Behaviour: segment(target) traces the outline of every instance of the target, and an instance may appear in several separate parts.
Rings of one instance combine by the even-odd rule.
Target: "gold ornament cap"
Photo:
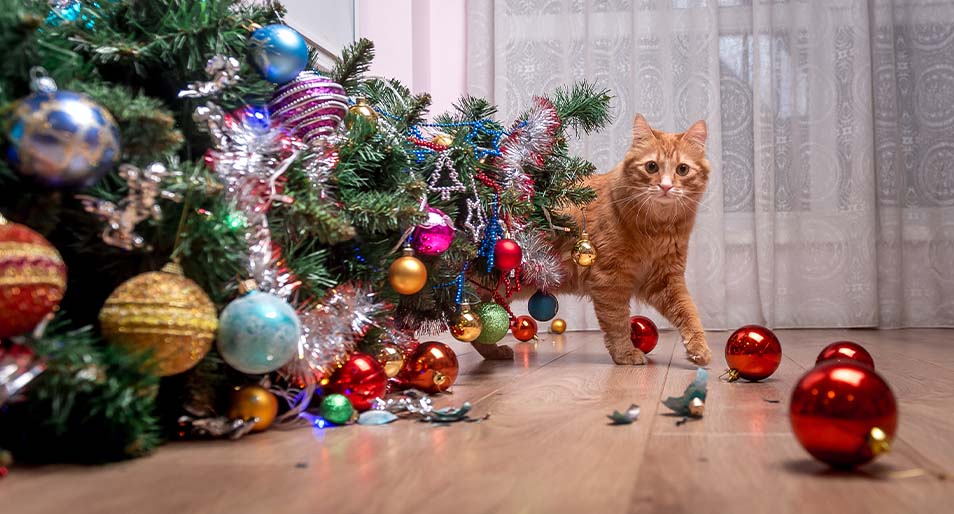
[[[258,288],[256,281],[253,279],[246,279],[239,282],[238,288],[240,295],[245,295],[252,292],[257,290]]]
[[[740,372],[736,369],[728,369],[719,377],[726,377],[728,382],[734,382],[740,379]]]
[[[887,434],[879,427],[873,427],[868,434],[867,441],[868,446],[873,455],[877,456],[890,451],[891,449],[891,444]]]
[[[583,231],[580,236],[580,239],[576,242],[572,251],[572,258],[577,265],[584,267],[589,267],[596,263],[597,255],[596,249],[590,240],[587,232]]]
[[[454,137],[446,133],[442,133],[435,136],[431,141],[436,144],[449,147],[453,145],[454,141]]]
[[[703,417],[705,408],[705,404],[700,398],[696,397],[691,400],[688,407],[689,409],[690,416],[695,417]]]

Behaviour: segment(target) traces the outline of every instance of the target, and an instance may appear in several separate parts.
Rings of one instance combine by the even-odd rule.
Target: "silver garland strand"
[[[210,81],[201,81],[188,84],[186,89],[178,93],[178,98],[201,98],[215,95],[242,80],[238,73],[242,64],[236,58],[217,55],[209,59],[205,68],[206,74],[210,76]]]
[[[560,286],[567,276],[561,258],[553,253],[552,244],[538,232],[530,230],[521,230],[516,232],[515,239],[523,252],[523,260],[521,266],[521,279],[523,283],[544,291],[554,290]]]

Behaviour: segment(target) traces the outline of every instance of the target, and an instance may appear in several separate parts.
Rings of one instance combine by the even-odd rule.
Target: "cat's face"
[[[637,113],[633,129],[633,143],[625,158],[623,178],[624,197],[639,197],[638,204],[660,210],[694,212],[707,186],[710,165],[705,157],[706,125],[704,121],[697,121],[685,133],[676,134],[653,130],[642,116]]]

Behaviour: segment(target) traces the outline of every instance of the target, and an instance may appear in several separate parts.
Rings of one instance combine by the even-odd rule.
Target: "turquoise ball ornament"
[[[528,306],[529,313],[536,321],[548,321],[554,318],[558,312],[559,306],[558,299],[553,295],[539,290],[529,299]]]
[[[279,24],[272,24],[255,30],[249,38],[247,46],[252,66],[264,80],[277,84],[282,84],[293,80],[308,65],[309,53],[308,46],[304,38],[295,30],[285,25]]]
[[[486,302],[481,304],[474,309],[481,321],[481,334],[471,342],[483,344],[495,344],[505,336],[510,327],[510,317],[506,310],[501,306],[492,302]]]
[[[111,170],[121,156],[120,141],[117,123],[107,110],[83,94],[67,91],[57,91],[51,80],[47,79],[47,88],[36,92],[16,102],[4,126],[5,135],[9,144],[6,153],[8,162],[20,175],[51,188],[80,188],[91,186]]]
[[[273,295],[256,291],[252,291],[228,304],[220,315],[217,342],[217,349],[227,364],[239,371],[250,374],[264,374],[280,368],[292,359],[297,353],[301,327],[299,319],[293,308],[285,301]]]

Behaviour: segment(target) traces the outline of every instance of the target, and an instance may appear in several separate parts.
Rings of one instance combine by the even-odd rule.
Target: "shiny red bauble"
[[[57,308],[65,292],[67,276],[66,266],[57,250],[40,234],[21,224],[9,222],[0,215],[0,339],[30,332],[48,315]]]
[[[816,365],[829,360],[842,359],[855,361],[869,366],[874,370],[874,360],[868,351],[859,344],[849,341],[840,341],[829,344],[819,354],[816,360]]]
[[[494,248],[494,265],[499,271],[508,272],[516,268],[520,265],[522,258],[522,250],[515,240],[505,238],[497,241]]]
[[[403,386],[417,389],[432,394],[445,391],[453,385],[459,373],[459,365],[455,352],[447,345],[440,342],[432,341],[421,343],[413,353],[406,359],[404,367],[397,378]]]
[[[794,434],[803,447],[814,457],[834,467],[853,467],[868,462],[889,448],[897,428],[898,414],[896,400],[888,384],[870,367],[853,361],[833,360],[819,365],[807,372],[798,382],[792,394],[790,405],[790,420]]]
[[[521,315],[516,318],[512,324],[511,331],[515,338],[524,342],[531,340],[536,336],[538,329],[537,323],[531,316]]]
[[[631,341],[635,348],[646,354],[652,351],[656,346],[658,342],[659,334],[657,327],[652,320],[644,316],[635,315],[631,317],[630,321],[631,329]]]
[[[370,409],[373,403],[374,399],[383,397],[386,392],[388,378],[381,364],[372,356],[362,353],[355,353],[349,359],[332,377],[329,384],[326,388],[327,393],[338,393],[347,397],[355,409],[362,411]]]
[[[750,381],[756,381],[764,379],[773,374],[780,365],[782,355],[780,342],[773,332],[768,328],[757,325],[746,325],[735,331],[728,339],[725,350],[725,358],[730,371],[730,378],[743,378]]]

